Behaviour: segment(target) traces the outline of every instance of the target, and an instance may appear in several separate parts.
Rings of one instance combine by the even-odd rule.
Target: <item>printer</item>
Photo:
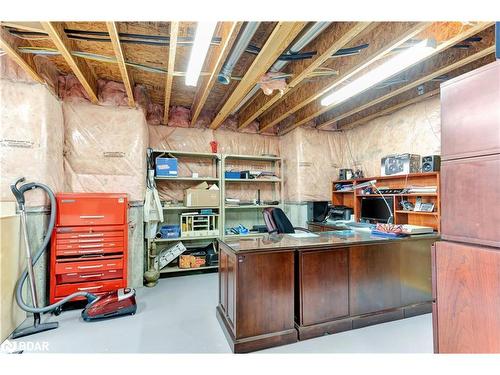
[[[327,221],[347,220],[348,221],[350,220],[351,216],[354,212],[355,211],[351,208],[343,205],[331,205],[327,216]]]

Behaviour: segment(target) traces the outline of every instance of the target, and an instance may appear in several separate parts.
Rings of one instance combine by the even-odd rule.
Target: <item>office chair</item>
[[[263,211],[263,217],[269,234],[276,233],[280,234],[287,233],[295,233],[296,230],[307,232],[312,232],[307,229],[299,227],[294,227],[291,223],[286,215],[282,209],[273,207],[271,208],[265,208]]]

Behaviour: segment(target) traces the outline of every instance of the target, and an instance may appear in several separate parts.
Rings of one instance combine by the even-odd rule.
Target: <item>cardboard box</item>
[[[156,166],[156,176],[161,177],[177,177],[178,175],[178,160],[175,158],[169,158],[157,157],[155,162]]]
[[[208,189],[208,184],[204,182],[192,188],[186,189],[184,191],[184,205],[187,207],[202,207],[219,206],[220,202],[220,191],[216,185],[212,185],[212,187]]]

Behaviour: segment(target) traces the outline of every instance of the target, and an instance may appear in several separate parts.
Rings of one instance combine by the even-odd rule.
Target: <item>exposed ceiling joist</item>
[[[212,122],[210,126],[211,129],[217,129],[236,107],[250,90],[256,85],[262,75],[266,73],[271,66],[295,38],[307,23],[305,22],[279,22],[276,26],[250,67],[236,88],[225,103]]]
[[[331,68],[340,72],[339,76],[328,79],[305,83],[299,87],[287,97],[275,108],[260,118],[260,130],[261,132],[279,123],[302,108],[318,99],[333,88],[341,84],[355,75],[364,69],[377,61],[393,49],[398,47],[408,40],[421,32],[431,24],[427,22],[420,23],[414,22],[410,23],[406,22],[390,22],[379,24],[368,33],[355,40],[355,44],[369,44],[369,47],[361,54],[344,58],[337,58],[328,66]]]
[[[92,70],[85,60],[75,57],[70,52],[78,49],[73,45],[73,41],[67,37],[64,31],[64,24],[59,22],[41,22],[42,26],[58,50],[66,61],[77,78],[82,85],[91,102],[98,103],[97,90],[97,80]]]
[[[457,43],[478,33],[491,25],[493,23],[479,23],[475,25],[464,29],[463,31],[455,33],[452,37],[438,45],[432,55],[428,56],[426,60],[427,60],[433,57]],[[320,102],[313,102],[299,111],[292,127],[295,128],[303,125],[335,107],[337,105],[322,106]],[[416,84],[416,86],[428,80],[428,78],[420,83]],[[287,129],[287,132],[293,129]]]
[[[45,33],[45,31],[40,22],[28,22],[6,21],[2,21],[0,24],[1,26],[5,26],[15,28],[20,30],[24,30],[34,32],[38,32]]]
[[[350,41],[356,37],[370,25],[370,22],[340,22],[330,26],[308,45],[308,49],[318,52],[313,59],[301,61],[294,64],[290,71],[293,77],[282,94],[284,95],[291,91],[313,72],[330,59],[332,55],[340,49],[346,46]],[[266,111],[283,97],[281,93],[277,93],[272,96],[267,96],[260,92],[257,97],[247,106],[241,111],[240,115],[239,130],[245,128],[259,116]]]
[[[164,112],[163,121],[164,125],[168,125],[169,115],[169,110],[172,87],[175,65],[176,51],[178,35],[179,27],[180,22],[174,21],[170,23],[170,34],[169,47],[168,64],[166,81],[165,88]]]
[[[489,46],[486,47],[461,59],[450,59],[451,53],[444,53],[426,61],[423,66],[414,77],[412,77],[411,82],[402,85],[396,89],[386,89],[386,94],[377,94],[378,90],[374,90],[368,98],[364,100],[367,102],[363,104],[359,101],[350,104],[351,110],[345,111],[332,116],[328,116],[316,127],[320,129],[325,128],[332,124],[351,116],[368,108],[382,102],[394,97],[410,89],[415,88],[427,82],[444,75],[452,71],[482,58],[490,54],[493,54],[495,50],[494,41],[490,39]],[[449,61],[456,61],[450,64]]]
[[[206,63],[207,68],[210,73],[209,77],[200,77],[201,82],[199,85],[192,104],[191,109],[192,116],[190,123],[192,127],[196,122],[212,88],[217,80],[217,76],[226,58],[229,53],[234,42],[243,23],[241,22],[221,22],[219,35],[221,38],[221,43],[217,46],[212,47],[210,54]]]
[[[118,65],[124,85],[126,90],[128,101],[129,107],[134,107],[135,105],[133,93],[133,85],[134,87],[133,79],[126,65],[123,50],[120,41],[118,33],[118,28],[116,22],[106,22],[106,24]]]
[[[26,55],[25,59],[19,53],[11,35],[4,29],[0,27],[0,48],[13,60],[34,80],[42,84],[45,83],[44,79],[39,75],[36,69],[33,59],[33,55]]]
[[[399,104],[414,99],[416,103],[419,98],[424,98],[427,93],[440,89],[441,80],[431,80],[417,87],[413,87],[398,95],[376,104],[339,121],[334,124],[334,128],[341,129],[349,129],[362,123],[364,123],[385,113],[388,108],[393,107]],[[494,53],[490,53],[485,56],[461,66],[447,73],[446,74],[446,79],[452,79],[495,61]]]

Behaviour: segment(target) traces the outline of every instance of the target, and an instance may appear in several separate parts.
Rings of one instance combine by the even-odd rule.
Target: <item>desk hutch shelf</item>
[[[343,205],[353,208],[356,220],[359,220],[361,213],[361,200],[365,197],[380,197],[380,194],[362,194],[361,189],[355,186],[371,180],[377,180],[376,184],[379,189],[383,188],[400,189],[413,187],[434,186],[438,187],[436,193],[413,193],[391,194],[384,194],[385,197],[394,197],[394,204],[392,208],[394,215],[394,224],[407,224],[429,226],[439,233],[441,220],[440,215],[440,184],[439,172],[431,172],[427,173],[415,173],[403,175],[387,176],[383,176],[346,180],[337,180],[332,182],[332,203],[335,205]],[[419,197],[422,203],[434,203],[434,212],[410,211],[402,210],[400,204],[403,199],[414,204]],[[348,185],[353,184],[353,190],[337,190],[337,185]]]

